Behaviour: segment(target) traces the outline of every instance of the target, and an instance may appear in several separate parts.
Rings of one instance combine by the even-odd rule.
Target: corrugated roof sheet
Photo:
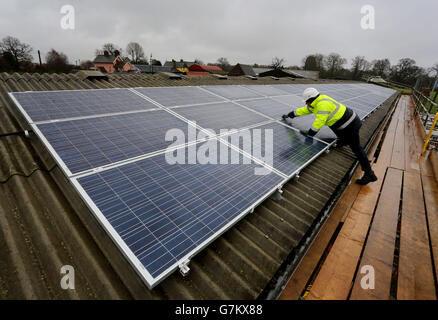
[[[284,187],[284,199],[278,202],[268,199],[249,215],[193,259],[190,264],[191,272],[185,279],[176,272],[151,291],[147,289],[83,203],[37,138],[32,134],[29,139],[22,135],[0,137],[0,241],[3,245],[0,255],[0,296],[5,299],[22,298],[55,299],[127,299],[131,298],[156,299],[256,299],[264,289],[288,255],[300,242],[329,200],[355,160],[347,149],[334,150],[320,157],[302,172],[300,180],[287,183]],[[254,83],[244,77],[234,77],[229,80],[221,80],[214,76],[194,77],[183,76],[181,80],[172,80],[160,74],[150,76],[141,74],[121,75],[108,75],[108,80],[98,79],[88,79],[76,74],[14,74],[0,73],[0,133],[17,132],[27,126],[6,93],[13,91],[79,89],[150,86],[235,84]],[[389,108],[388,102],[366,120],[361,130],[363,143],[368,140]],[[76,290],[61,290],[60,285],[60,267],[67,264],[72,265],[76,272]],[[274,80],[270,78],[261,78],[258,83],[296,83],[288,79]],[[310,82],[297,80],[302,83]]]

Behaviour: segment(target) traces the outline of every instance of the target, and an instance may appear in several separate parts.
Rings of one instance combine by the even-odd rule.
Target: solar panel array
[[[296,128],[308,129],[314,120],[311,115],[291,120],[294,129],[280,121],[281,116],[303,105],[300,95],[308,85],[268,85],[173,87],[32,92],[10,93],[11,97],[102,225],[149,287],[153,287],[221,234],[328,148],[328,142],[335,138],[329,128],[322,129],[315,138],[304,137]],[[315,88],[352,108],[363,118],[393,94],[392,90],[368,84],[311,84]],[[176,133],[181,133],[184,139],[180,140]],[[256,174],[257,170],[262,170],[265,174]]]

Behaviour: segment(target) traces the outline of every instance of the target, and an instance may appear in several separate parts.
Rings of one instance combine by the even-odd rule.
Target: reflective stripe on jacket
[[[298,116],[307,115],[313,113],[316,117],[312,127],[313,131],[319,131],[324,125],[331,126],[341,119],[344,114],[346,110],[346,107],[332,98],[326,95],[321,94],[311,103],[310,107],[306,105],[306,106],[299,108],[294,111],[295,115]]]

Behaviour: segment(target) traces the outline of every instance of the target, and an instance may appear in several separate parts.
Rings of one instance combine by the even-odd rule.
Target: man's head
[[[313,88],[306,88],[303,93],[303,100],[307,103],[305,104],[310,105],[319,95],[320,94],[317,89]]]

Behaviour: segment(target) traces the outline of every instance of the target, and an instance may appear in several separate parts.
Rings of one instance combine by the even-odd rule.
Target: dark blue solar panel
[[[272,172],[265,175],[255,175],[255,168],[261,167],[253,163],[243,164],[243,157],[240,164],[206,164],[202,165],[178,164],[168,164],[164,155],[158,155],[77,179],[79,183],[118,235],[153,278],[151,285],[162,275],[171,271],[182,258],[199,250],[205,241],[214,239],[237,218],[281,183],[284,179]]]
[[[305,136],[299,132],[278,123],[272,123],[250,129],[246,129],[237,133],[224,137],[227,141],[250,153],[255,157],[265,162],[289,177],[290,176],[308,162],[325,148],[327,144]]]
[[[275,119],[280,120],[283,114],[287,114],[293,110],[292,107],[269,98],[264,98],[266,99],[261,99],[244,101],[238,102],[241,104],[249,108]]]
[[[188,133],[188,124],[163,110],[155,110],[144,112],[66,121],[42,124],[38,125],[39,129],[72,173],[76,173],[163,149],[167,148],[173,141],[165,141],[166,133],[171,129],[181,130],[187,139],[181,143],[193,140]],[[196,132],[195,128],[191,127],[192,132]]]
[[[269,119],[235,104],[229,102],[227,103],[222,103],[188,107],[177,108],[173,110],[187,119],[196,121],[198,125],[206,129],[214,129],[218,134],[220,129],[237,129],[269,120]]]
[[[258,93],[264,96],[276,96],[289,94],[272,86],[268,85],[245,85],[244,87],[257,92]]]
[[[277,85],[272,85],[272,87],[283,91],[287,94],[297,94],[301,95],[304,90],[308,87],[311,87],[311,85],[298,84],[294,85],[284,84],[281,84]]]
[[[256,93],[244,87],[240,86],[231,86],[225,85],[223,86],[207,86],[203,87],[203,88],[220,96],[231,100],[254,98],[261,97],[262,95]]]
[[[127,89],[101,89],[97,90],[89,90],[41,92],[32,92],[12,93],[24,110],[34,122],[58,119],[89,116],[102,114],[123,112],[152,109],[157,107],[150,102],[140,97]]]
[[[136,88],[135,90],[145,95],[164,106],[168,107],[188,105],[223,101],[224,99],[203,90],[198,87],[152,87],[150,88]]]

